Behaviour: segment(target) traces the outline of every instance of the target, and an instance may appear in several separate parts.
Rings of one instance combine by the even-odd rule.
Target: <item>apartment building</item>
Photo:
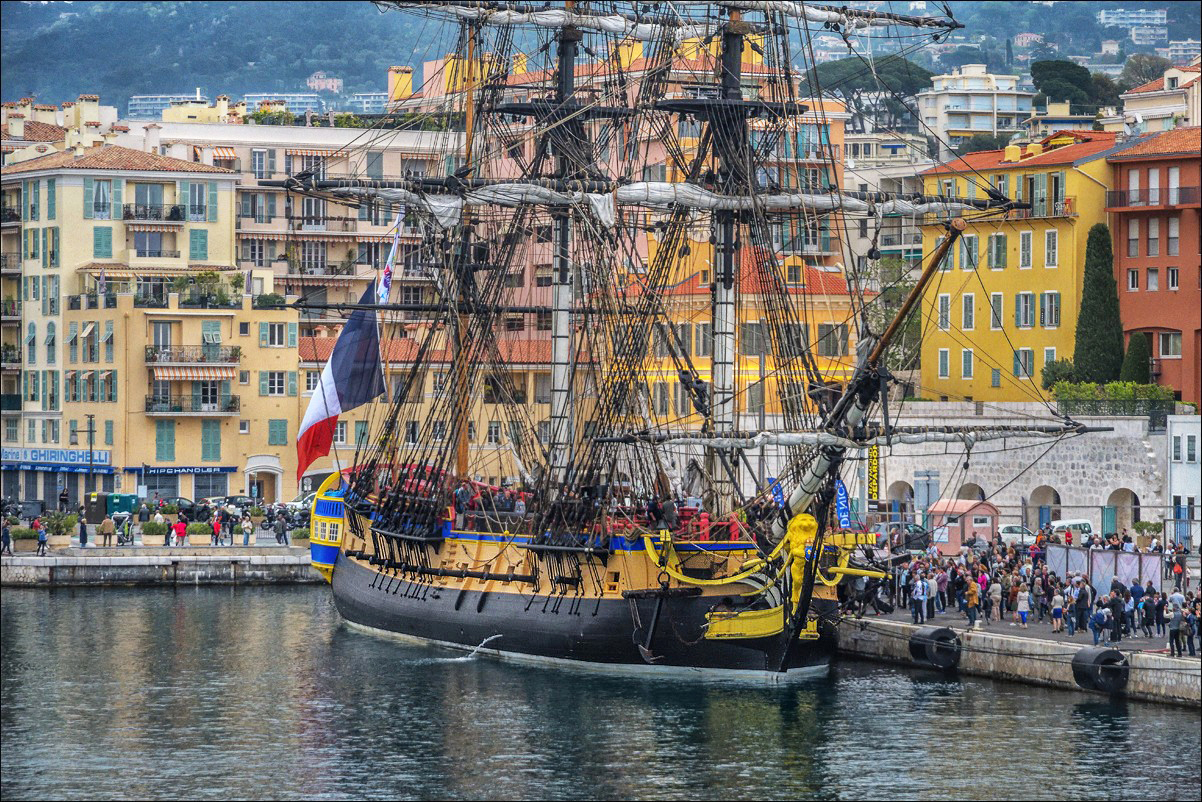
[[[995,134],[1020,131],[1023,120],[1031,115],[1033,93],[1019,88],[1019,77],[1015,75],[997,75],[989,73],[984,64],[968,64],[948,74],[933,76],[933,88],[917,93],[918,111],[925,126],[942,137],[939,158],[945,161],[953,158],[953,149],[977,133]]]
[[[928,155],[928,143],[925,137],[915,134],[885,131],[847,135],[845,142],[846,154],[843,189],[852,191],[904,193],[922,193],[924,180],[919,174],[934,164]],[[922,233],[920,216],[885,216],[877,222],[867,217],[850,219],[846,234],[851,254],[856,255],[856,269],[864,269],[874,250],[880,254],[879,258],[898,258],[913,266],[917,266],[922,257]]]
[[[133,147],[155,149],[179,159],[230,169],[239,176],[234,222],[235,261],[240,270],[252,272],[251,294],[263,292],[262,274],[271,273],[277,292],[296,295],[313,304],[355,301],[383,267],[391,247],[396,219],[390,207],[297,197],[264,182],[278,180],[306,168],[325,176],[381,178],[442,173],[446,169],[445,154],[462,137],[458,133],[275,125],[187,123],[145,123],[129,121],[129,130],[117,139]],[[394,296],[416,302],[430,295],[430,273],[420,262],[421,231],[414,219],[402,220],[399,265],[394,274]],[[335,332],[343,317],[312,309],[301,316],[302,336],[314,336],[324,326]]]
[[[1202,400],[1202,277],[1199,273],[1200,255],[1199,241],[1200,187],[1199,155],[1202,151],[1202,127],[1178,128],[1145,137],[1107,159],[1114,169],[1114,189],[1107,193],[1106,210],[1111,214],[1116,274],[1124,333],[1144,332],[1151,345],[1151,377],[1158,383],[1172,389],[1179,399],[1196,403]]]
[[[6,309],[8,287],[16,289],[18,381],[5,378],[3,495],[53,500],[64,487],[75,502],[91,489],[156,492],[189,496],[257,490],[267,499],[296,489],[283,478],[295,463],[294,435],[298,400],[296,364],[297,319],[294,310],[256,308],[235,258],[236,172],[219,166],[172,158],[157,152],[104,144],[67,146],[43,155],[22,151],[28,158],[4,166],[0,179],[6,207],[19,209],[19,220],[4,225],[4,253],[18,253],[16,277],[5,275]],[[271,271],[249,277],[273,290]]]
[[[1202,83],[1199,79],[1202,69],[1199,65],[1199,58],[1195,57],[1190,65],[1169,67],[1161,77],[1136,87],[1121,95],[1122,112],[1099,119],[1104,130],[1131,134],[1153,133],[1183,126],[1197,126],[1202,124]]]
[[[202,103],[207,104],[209,100],[208,96],[202,95],[199,89],[194,93],[134,95],[129,98],[126,117],[132,120],[155,120],[159,119],[164,110],[176,103]]]
[[[982,198],[986,182],[1004,196],[1032,204],[1032,209],[1013,210],[1004,216],[971,217],[957,247],[947,257],[923,298],[922,384],[924,397],[945,400],[1029,401],[1042,398],[1041,371],[1049,362],[1072,355],[1081,296],[1085,248],[1089,229],[1096,223],[1106,223],[1106,195],[1112,169],[1105,159],[1119,147],[1114,133],[1065,131],[1028,145],[974,153],[924,172],[926,193]],[[930,254],[945,235],[944,220],[930,216],[925,220],[923,251]]]

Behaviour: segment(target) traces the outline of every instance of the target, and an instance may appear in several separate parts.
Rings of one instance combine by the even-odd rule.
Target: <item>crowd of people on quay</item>
[[[895,570],[892,583],[870,588],[862,580],[851,604],[858,617],[871,610],[881,615],[891,603],[908,610],[914,625],[956,617],[969,628],[1006,626],[1027,629],[1035,625],[1071,637],[1091,635],[1094,644],[1122,642],[1123,637],[1166,638],[1171,654],[1197,656],[1202,597],[1189,587],[1191,579],[1184,546],[1180,542],[1165,548],[1155,541],[1144,550],[1164,554],[1165,571],[1161,589],[1150,580],[1126,582],[1115,576],[1106,592],[1098,592],[1082,571],[1060,576],[1047,566],[1045,543],[1052,542],[1043,531],[1036,545],[1028,548],[994,539],[984,549],[964,544],[956,555],[943,554],[933,542],[920,557],[916,555]],[[1092,538],[1087,547],[1136,551],[1134,541],[1121,534]]]

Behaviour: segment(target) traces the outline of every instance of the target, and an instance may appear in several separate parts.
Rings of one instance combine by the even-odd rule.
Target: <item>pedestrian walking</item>
[[[1020,584],[1016,597],[1016,611],[1021,621],[1020,628],[1028,628],[1027,620],[1030,613],[1030,593],[1026,588],[1025,584]]]
[[[115,523],[111,515],[107,514],[99,526],[98,534],[102,537],[102,547],[111,547],[113,534],[115,533]]]
[[[243,536],[243,546],[250,546],[250,538],[253,531],[253,523],[249,517],[250,516],[244,514],[241,521],[241,528]]]
[[[184,545],[186,537],[186,529],[187,525],[182,517],[174,523],[172,528],[174,532],[176,541],[175,545],[181,547]]]
[[[45,527],[41,524],[40,519],[35,519],[32,526],[37,534],[37,556],[47,556],[48,537],[48,533]]]
[[[1064,597],[1058,588],[1054,592],[1051,603],[1051,613],[1052,633],[1058,633],[1063,631],[1064,619]]]
[[[976,625],[980,598],[979,588],[975,582],[969,582],[966,586],[964,593],[964,597],[969,629],[975,629]]]
[[[138,534],[142,534],[145,524],[150,521],[151,517],[150,508],[144,500],[139,507],[137,518],[138,522]]]
[[[277,543],[283,545],[287,545],[287,526],[285,518],[282,512],[277,514],[276,520],[274,526]]]
[[[212,527],[211,546],[218,546],[222,544],[222,532],[224,511],[219,509],[212,522]]]
[[[1168,622],[1169,644],[1171,656],[1184,657],[1184,643],[1182,637],[1182,629],[1185,624],[1185,619],[1180,606],[1174,605]]]
[[[911,581],[911,606],[912,618],[914,625],[925,623],[925,617],[926,597],[928,586],[921,576],[914,576]]]
[[[67,489],[64,487],[60,492],[58,499],[59,501],[59,511],[63,513],[67,513],[69,502],[69,495]]]
[[[87,548],[88,532],[86,519],[81,515],[79,519],[79,544],[80,548]]]
[[[0,525],[0,555],[7,553],[11,557],[13,554],[11,547],[11,534],[9,525],[6,518]]]

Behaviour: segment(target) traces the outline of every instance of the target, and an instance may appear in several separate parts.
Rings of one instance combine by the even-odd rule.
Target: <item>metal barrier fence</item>
[[[1159,590],[1163,587],[1164,555],[1160,553],[1138,553],[1101,549],[1088,549],[1055,544],[1048,544],[1046,557],[1049,570],[1062,578],[1070,574],[1084,573],[1097,594],[1109,593],[1112,581],[1116,577],[1128,587],[1137,579],[1142,586],[1151,581],[1154,589]]]

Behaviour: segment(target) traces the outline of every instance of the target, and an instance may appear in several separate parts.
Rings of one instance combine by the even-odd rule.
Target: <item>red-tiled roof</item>
[[[1164,77],[1162,76],[1130,90],[1123,94],[1134,94],[1160,91],[1164,91]],[[1183,66],[1173,68],[1183,72],[1200,72],[1201,68],[1197,66]],[[1192,84],[1198,78],[1192,78],[1178,85],[1178,89],[1184,88]]]
[[[53,124],[30,120],[24,123],[24,132],[18,141],[39,142],[56,142],[65,140],[67,128]],[[19,139],[10,132],[11,121],[0,130],[0,140]]]
[[[836,295],[845,296],[849,293],[843,272],[825,270],[805,265],[802,284],[788,284],[787,291],[791,294],[826,295]],[[701,273],[694,273],[683,281],[658,289],[659,294],[666,297],[708,296],[711,292],[708,283],[703,283]],[[763,277],[755,272],[750,265],[744,265],[741,270],[738,283],[744,294],[757,295],[760,287],[766,283]],[[633,284],[627,291],[627,296],[637,296],[642,294],[643,290],[638,284]]]
[[[1153,158],[1159,156],[1180,155],[1192,156],[1197,159],[1202,152],[1202,127],[1195,126],[1173,129],[1142,138],[1137,143],[1106,159],[1110,161]]]
[[[1079,131],[1058,131],[1041,140],[1043,146],[1057,138],[1072,137],[1076,142],[1046,150],[1038,156],[1025,157],[1027,147],[1023,147],[1024,158],[1010,162],[1004,161],[1005,149],[974,152],[944,165],[940,165],[925,171],[920,175],[931,175],[1034,166],[1050,166],[1074,163],[1102,153],[1114,147],[1116,143],[1117,132]]]
[[[161,172],[196,172],[200,173],[235,174],[231,170],[108,144],[86,150],[82,155],[76,155],[74,148],[4,167],[3,175],[7,175],[51,169],[109,170],[131,170]]]

